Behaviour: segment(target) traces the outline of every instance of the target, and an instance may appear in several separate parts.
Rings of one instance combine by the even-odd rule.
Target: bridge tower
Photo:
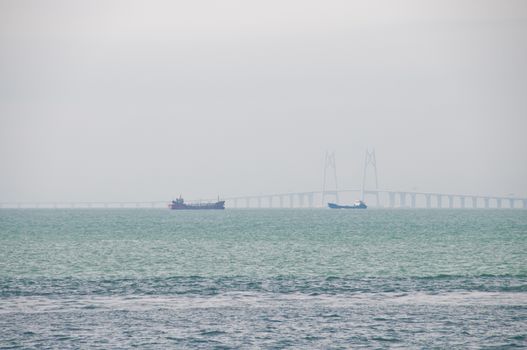
[[[324,174],[322,194],[322,207],[326,206],[325,198],[328,195],[334,194],[337,203],[339,202],[338,191],[337,174],[336,167],[335,152],[331,152],[331,153],[327,151],[325,155],[324,170]],[[335,190],[327,191],[327,183],[328,169],[332,170],[334,182]]]
[[[375,184],[376,205],[380,207],[378,180],[377,167],[376,162],[375,149],[370,150],[366,148],[364,167],[363,172],[363,176],[361,189],[361,193],[360,200],[364,201],[365,190],[365,186],[367,170],[370,165],[374,170]]]

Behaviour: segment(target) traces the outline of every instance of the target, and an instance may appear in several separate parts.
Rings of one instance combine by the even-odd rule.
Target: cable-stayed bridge
[[[385,189],[379,188],[375,152],[366,150],[361,188],[338,189],[335,153],[325,153],[324,176],[322,190],[266,194],[223,197],[227,208],[319,208],[326,207],[328,202],[345,203],[350,203],[357,199],[364,200],[370,207],[387,208],[507,208],[520,208],[527,209],[527,197],[491,195],[487,194],[447,193]],[[77,208],[166,208],[170,200],[158,200],[154,201],[120,201],[42,202],[0,202],[0,208]],[[373,170],[374,182],[371,186],[367,186],[367,178],[368,170]],[[208,198],[196,200],[187,200],[187,202],[213,202],[217,198]]]

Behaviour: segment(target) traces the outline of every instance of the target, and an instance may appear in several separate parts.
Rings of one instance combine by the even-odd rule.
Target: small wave
[[[401,340],[396,338],[392,338],[378,337],[372,337],[372,340],[376,341],[385,342],[391,342],[389,343],[396,342],[400,342]]]
[[[199,333],[202,335],[209,336],[216,336],[224,334],[226,334],[227,333],[223,331],[213,330],[203,330]]]

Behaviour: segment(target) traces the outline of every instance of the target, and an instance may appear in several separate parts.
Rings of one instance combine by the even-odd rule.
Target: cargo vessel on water
[[[340,205],[333,203],[328,203],[328,207],[331,209],[365,209],[368,207],[367,206],[364,201],[360,200],[356,200],[353,205]]]
[[[217,209],[221,210],[225,209],[225,201],[220,201],[209,203],[195,203],[189,204],[185,203],[183,198],[181,196],[172,202],[167,206],[171,209],[176,210],[198,210],[213,209]]]

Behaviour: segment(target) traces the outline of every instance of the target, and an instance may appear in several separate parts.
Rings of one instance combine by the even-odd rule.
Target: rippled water
[[[307,210],[239,210],[188,212],[157,210],[0,210],[0,347],[9,348],[261,348],[492,348],[527,347],[527,210],[367,210],[363,211]]]

